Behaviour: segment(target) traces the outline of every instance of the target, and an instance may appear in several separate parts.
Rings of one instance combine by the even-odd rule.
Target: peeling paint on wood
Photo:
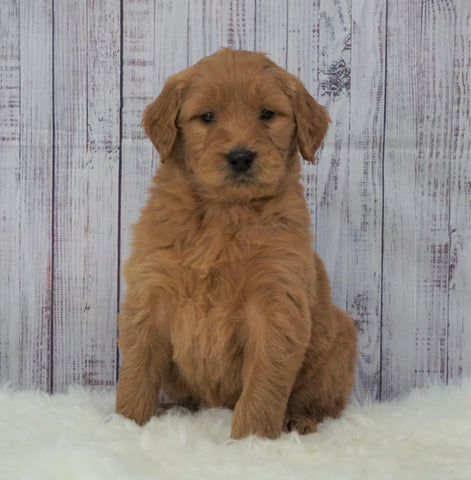
[[[447,378],[451,379],[463,376],[471,377],[471,323],[470,319],[471,305],[471,116],[471,8],[468,2],[461,0],[456,4],[456,29],[454,45],[453,115],[452,148],[449,189],[450,203],[449,234],[450,256],[448,287]]]
[[[20,213],[20,172],[19,160],[20,142],[20,69],[19,6],[17,1],[11,0],[3,3],[2,15],[0,15],[0,145],[0,308],[0,379],[7,380],[20,384],[21,371],[19,346],[21,333],[20,324],[20,267],[19,262],[20,252],[19,233]]]
[[[53,391],[61,391],[70,384],[83,383],[83,378],[92,378],[95,384],[114,384],[116,377],[116,322],[118,285],[118,241],[120,96],[120,5],[118,0],[101,0],[87,3],[71,1],[56,2],[54,13],[54,66],[54,100],[56,147],[54,151],[54,203],[53,344]]]

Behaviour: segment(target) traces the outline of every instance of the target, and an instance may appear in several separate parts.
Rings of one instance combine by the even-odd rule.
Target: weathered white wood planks
[[[113,385],[116,377],[116,309],[126,287],[118,273],[130,250],[130,226],[137,220],[159,158],[140,126],[143,108],[156,97],[168,77],[222,46],[261,51],[299,77],[318,101],[328,108],[333,121],[315,166],[303,162],[305,192],[313,222],[316,249],[327,265],[335,302],[355,317],[361,334],[356,397],[388,398],[426,381],[429,376],[447,380],[471,373],[471,194],[470,119],[471,3],[467,0],[414,1],[284,0],[277,1],[207,0],[101,0],[97,1],[3,0],[0,23],[0,382],[60,391],[72,383]]]
[[[189,2],[188,23],[188,64],[192,65],[202,58],[215,52],[223,46],[223,32],[227,30],[224,25],[224,21],[228,16],[229,9],[224,7],[222,2],[215,0],[198,0]]]
[[[255,45],[254,35],[255,31],[255,2],[241,2],[230,0],[219,1],[215,0],[198,0],[189,2],[188,29],[188,65],[192,65],[203,57],[215,52],[222,47],[253,50]]]
[[[5,174],[0,181],[0,202],[1,206],[0,237],[2,251],[0,258],[1,283],[0,305],[0,371],[7,371],[12,382],[23,387],[35,387],[47,390],[50,385],[51,267],[52,145],[52,27],[51,4],[48,0],[20,6],[15,2],[8,2],[8,15],[2,15],[1,31],[2,56],[0,74],[0,107],[2,111],[1,133],[2,147],[1,165]],[[38,103],[36,97],[36,90],[44,93]]]
[[[454,52],[453,131],[453,139],[450,172],[450,226],[450,249],[448,313],[447,375],[449,379],[471,375],[471,323],[470,319],[471,305],[471,116],[471,8],[468,0],[458,0],[456,6],[456,27]]]
[[[256,51],[265,53],[276,63],[286,69],[287,63],[287,29],[288,7],[288,0],[279,0],[274,2],[269,0],[258,0],[256,3],[255,18],[255,43],[254,47]]]
[[[156,163],[153,159],[153,148],[144,133],[140,125],[143,111],[145,107],[153,98],[156,93],[154,89],[154,2],[137,0],[123,3],[122,32],[122,83],[121,180],[120,226],[120,248],[121,266],[130,252],[131,233],[130,226],[138,219],[139,209],[143,208],[150,179],[156,167]],[[125,288],[124,279],[120,284],[120,298],[122,298]]]
[[[412,386],[422,384],[427,377],[444,379],[446,375],[446,354],[448,309],[449,213],[449,173],[451,157],[453,85],[454,31],[455,14],[451,2],[426,2],[421,6],[412,1],[400,1],[389,5],[388,32],[388,55],[385,153],[384,164],[385,198],[383,278],[383,335],[382,392],[384,397],[391,397]]]
[[[416,166],[416,203],[420,210],[417,220],[417,258],[416,262],[417,276],[417,292],[416,317],[421,320],[416,329],[417,354],[414,363],[414,378],[409,385],[422,384],[425,375],[446,381],[448,303],[449,241],[449,178],[452,148],[453,109],[455,12],[453,2],[449,0],[440,2],[425,2],[422,9],[420,73],[420,87],[422,91],[419,100],[418,156]]]
[[[222,36],[222,46],[237,49],[255,50],[255,18],[257,2],[248,2],[237,0],[222,0],[223,7]]]
[[[14,0],[2,3],[2,15],[0,15],[0,139],[1,143],[0,164],[0,327],[0,378],[4,381],[8,380],[14,383],[20,383],[20,345],[22,332],[20,326],[20,270],[19,266],[20,244],[19,220],[20,216],[20,167],[19,162],[20,140],[20,38],[20,18],[18,2]]]
[[[378,399],[380,394],[381,336],[381,315],[382,207],[382,164],[383,148],[386,52],[386,0],[373,2],[365,0],[352,2],[351,61],[350,129],[348,164],[348,195],[347,208],[348,212],[347,276],[347,309],[357,322],[359,333],[359,352],[356,397],[362,400],[366,398]]]
[[[320,0],[319,5],[319,25],[318,68],[319,72],[318,99],[329,111],[332,121],[330,128],[325,139],[321,158],[318,163],[317,178],[317,207],[315,225],[316,250],[324,262],[333,287],[333,300],[340,308],[345,309],[347,305],[347,245],[348,225],[347,210],[350,110],[351,15],[350,2],[343,0],[333,2],[329,0]]]
[[[388,6],[387,33],[387,75],[384,166],[383,173],[384,189],[382,311],[382,361],[381,366],[382,395],[389,397],[399,390],[399,386],[409,381],[415,343],[416,283],[415,260],[415,208],[414,195],[415,185],[416,131],[417,115],[416,111],[418,75],[416,68],[418,49],[416,22],[421,16],[420,8],[407,2],[401,1]]]
[[[68,384],[113,385],[116,379],[116,339],[117,285],[119,152],[120,62],[120,1],[102,0],[88,3],[71,1],[56,2],[54,12],[55,76],[54,80],[55,128],[56,142],[55,155],[54,250],[53,309],[53,391],[63,390]]]
[[[20,367],[19,385],[32,386],[46,390],[50,388],[51,381],[52,327],[52,270],[53,266],[52,243],[53,151],[53,77],[52,22],[52,2],[48,0],[35,2],[23,2],[20,7],[20,68],[21,72],[20,141],[19,163],[20,169],[20,254],[19,261],[20,283]]]

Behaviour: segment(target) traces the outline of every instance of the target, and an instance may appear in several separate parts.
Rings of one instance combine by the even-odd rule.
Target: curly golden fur
[[[300,181],[300,154],[311,163],[326,133],[329,121],[328,113],[311,96],[298,79],[259,53],[223,49],[169,79],[158,97],[144,112],[143,127],[161,156],[161,164],[153,180],[150,197],[134,230],[133,250],[124,268],[128,288],[119,318],[120,346],[123,359],[117,390],[117,412],[144,425],[160,408],[158,396],[160,388],[175,402],[194,407],[226,407],[234,409],[231,437],[237,439],[253,434],[270,438],[278,437],[283,429],[311,433],[325,416],[337,417],[345,407],[354,383],[357,335],[352,319],[331,303],[329,282],[322,262],[312,249],[309,215]]]

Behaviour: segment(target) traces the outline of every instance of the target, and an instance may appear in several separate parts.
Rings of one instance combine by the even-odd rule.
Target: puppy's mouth
[[[256,176],[255,172],[256,168],[253,166],[249,171],[241,172],[236,172],[230,171],[226,176],[225,180],[229,183],[236,185],[247,186],[256,184]]]

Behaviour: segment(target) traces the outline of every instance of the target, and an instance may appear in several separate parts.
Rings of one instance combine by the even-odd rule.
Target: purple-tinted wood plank
[[[224,0],[222,12],[223,16],[222,22],[223,27],[222,34],[222,46],[237,49],[255,50],[255,21],[256,1],[247,2],[239,0]]]
[[[53,391],[61,391],[71,384],[100,385],[114,385],[116,376],[116,342],[118,195],[119,168],[120,46],[120,4],[118,0],[103,0],[85,3],[70,1],[56,2],[54,13],[55,49],[54,68],[56,149],[55,154],[54,249],[54,350]]]
[[[448,380],[471,376],[471,323],[470,319],[471,305],[471,121],[470,117],[471,105],[471,9],[468,0],[456,0],[456,22],[454,66],[453,139],[453,150],[450,174],[450,257],[449,284],[448,352]]]
[[[382,234],[382,168],[385,86],[385,73],[386,1],[372,2],[365,0],[352,3],[350,131],[350,140],[348,146],[348,186],[349,198],[348,202],[347,309],[356,321],[359,332],[359,352],[357,378],[355,390],[356,397],[361,400],[368,398],[378,399],[380,391],[381,288]]]
[[[21,180],[20,199],[20,254],[19,263],[20,285],[20,315],[21,337],[19,354],[21,367],[19,383],[22,387],[37,388],[47,392],[51,387],[52,307],[52,217],[53,165],[53,109],[52,0],[33,2],[22,2],[20,12],[21,101],[20,112],[20,176]]]
[[[0,17],[0,164],[0,384],[8,381],[15,385],[20,383],[21,369],[19,350],[21,340],[20,315],[20,278],[19,274],[20,240],[20,221],[19,200],[21,187],[19,154],[20,148],[20,25],[19,5],[16,0],[2,2],[2,13]]]
[[[223,2],[216,0],[197,0],[189,2],[188,33],[188,62],[190,66],[202,58],[215,52],[223,46],[223,31],[225,27],[223,23],[223,19],[226,14],[225,12],[230,6]]]
[[[191,65],[202,58],[215,52],[222,47],[253,50],[255,42],[254,36],[255,30],[255,2],[241,2],[230,0],[219,1],[215,0],[198,0],[189,2],[189,9],[188,64]]]
[[[388,6],[388,55],[386,123],[386,149],[384,163],[385,180],[383,284],[383,329],[382,398],[389,398],[418,385],[423,385],[428,377],[445,379],[446,373],[448,304],[449,210],[449,173],[451,153],[453,86],[454,12],[451,2],[427,2],[420,6],[416,2],[403,0]]]
[[[129,254],[131,239],[130,226],[138,219],[139,209],[143,207],[150,178],[155,170],[157,158],[153,156],[153,148],[140,125],[143,111],[146,105],[151,102],[156,94],[154,84],[154,20],[155,16],[154,7],[154,1],[146,1],[136,0],[123,3],[123,41],[122,90],[123,99],[122,120],[122,164],[120,224],[120,236],[121,240],[120,251],[121,266]],[[125,288],[124,278],[120,281],[120,298],[124,294]]]
[[[317,189],[317,206],[315,224],[316,249],[325,264],[332,286],[332,296],[334,301],[342,310],[347,308],[348,258],[348,187],[350,120],[350,83],[351,61],[351,9],[348,0],[335,2],[321,0],[319,4],[319,72],[318,99],[321,104],[327,107],[332,120],[328,133],[324,141],[322,156],[318,164]]]
[[[287,68],[287,30],[288,8],[288,0],[280,0],[274,2],[270,0],[257,0],[256,6],[255,27],[255,50],[267,54],[269,58],[283,68]]]

